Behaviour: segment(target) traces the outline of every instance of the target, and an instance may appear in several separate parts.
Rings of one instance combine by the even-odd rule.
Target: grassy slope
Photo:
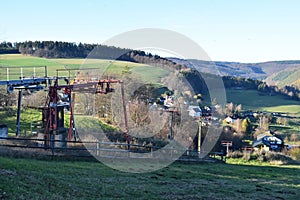
[[[55,66],[59,66],[59,64],[49,59],[35,57],[29,56],[24,56],[20,54],[1,54],[0,57],[0,66],[44,66],[46,65],[50,67]]]
[[[25,130],[28,131],[30,131],[30,126],[31,122],[40,121],[42,120],[41,111],[30,109],[22,109],[21,113],[21,117],[20,122],[21,120],[20,127],[21,125],[20,131],[21,129],[21,134],[24,134]],[[6,124],[8,127],[8,132],[11,133],[15,133],[16,125],[16,117],[17,113],[16,110],[12,110],[14,111],[0,111],[0,114],[1,124]]]
[[[290,100],[285,98],[285,97],[280,95],[274,96],[260,96],[257,91],[251,90],[226,90],[227,98],[227,102],[233,102],[236,104],[241,104],[245,110],[249,109],[258,111],[279,112],[285,113],[289,113],[289,115],[300,116],[300,106],[299,101]],[[299,133],[299,129],[300,119],[294,118],[296,119],[289,119],[289,123],[285,125],[270,125],[271,130],[276,130],[288,135],[295,133]]]
[[[0,157],[0,198],[7,199],[106,199],[114,198],[137,199],[173,199],[177,198],[182,199],[279,199],[298,199],[300,196],[300,170],[299,166],[281,167],[264,166],[264,167],[223,164],[189,164],[175,163],[163,169],[151,173],[137,174],[125,173],[111,169],[100,163],[89,162],[55,161],[48,161],[20,159],[13,159]]]
[[[30,130],[31,130],[30,126],[32,122],[41,122],[42,118],[42,111],[33,109],[22,109],[21,113],[20,126],[20,134],[21,136],[25,135],[25,133],[30,136]],[[1,124],[6,124],[8,127],[8,133],[12,135],[12,137],[15,133],[16,129],[16,110],[10,111],[5,111],[1,110],[0,113]],[[75,115],[76,124],[79,125],[84,122],[86,128],[87,127],[97,127],[108,128],[110,127],[104,124],[103,124],[97,119],[90,116]],[[69,116],[67,113],[65,116],[65,126],[69,128]],[[35,129],[37,128],[33,128],[33,132]]]
[[[280,87],[284,87],[286,85],[295,85],[300,86],[300,78],[299,80],[300,74],[300,69],[299,67],[297,68],[292,68],[275,73],[269,76],[266,80],[269,83],[277,85]]]
[[[110,74],[120,74],[126,65],[134,73],[136,73],[146,80],[153,81],[158,81],[162,77],[168,74],[168,72],[164,70],[152,66],[135,63],[122,61],[101,60],[97,59],[87,59],[89,60],[81,59],[49,59],[30,56],[26,56],[18,54],[2,54],[0,57],[0,66],[22,67],[47,66],[48,68],[48,76],[56,76],[56,69],[77,68],[81,69],[88,68],[100,68],[102,72]],[[20,69],[14,69],[10,68],[10,73],[14,73],[17,75],[11,75],[10,78],[18,79],[20,75]],[[0,69],[0,80],[6,80],[6,68],[4,69]],[[33,74],[33,68],[27,69],[23,68],[23,73],[27,73],[28,76]],[[44,71],[43,69],[37,70],[38,75],[42,76]],[[67,76],[67,72],[60,72],[59,75],[62,76]]]
[[[280,95],[272,96],[260,96],[258,92],[254,90],[233,90],[229,89],[231,90],[226,90],[227,97],[227,101],[229,102],[233,102],[236,104],[242,104],[243,108],[246,109],[260,110],[272,112],[283,112],[295,114],[300,114],[300,106],[299,101],[290,100],[285,97]]]

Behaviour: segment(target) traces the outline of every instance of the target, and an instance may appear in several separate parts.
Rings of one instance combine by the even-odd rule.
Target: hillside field
[[[228,89],[226,92],[227,98],[227,102],[234,102],[234,104],[242,104],[242,108],[245,110],[260,111],[285,113],[287,118],[293,117],[293,119],[288,119],[288,123],[284,125],[279,125],[271,124],[270,126],[271,130],[279,131],[284,134],[284,137],[289,136],[294,133],[299,133],[300,119],[300,105],[299,101],[287,99],[287,98],[281,95],[271,96],[263,96],[259,95],[258,91],[252,90],[239,90]]]
[[[0,66],[5,67],[5,68],[0,69],[0,80],[6,80],[6,67],[19,67],[17,68],[10,68],[10,79],[18,79],[20,75],[20,67],[24,67],[22,73],[28,76],[33,76],[33,67],[40,67],[47,66],[48,76],[56,76],[56,70],[75,69],[96,68],[102,73],[115,75],[117,76],[121,75],[122,71],[126,68],[133,73],[141,77],[143,80],[152,82],[153,81],[159,81],[162,77],[166,76],[169,72],[160,68],[147,65],[130,62],[122,61],[110,60],[88,59],[49,59],[30,56],[26,56],[19,54],[2,54],[0,57]],[[37,76],[44,76],[44,68],[35,68]],[[59,72],[59,76],[66,76],[69,74],[65,71]],[[73,71],[71,77],[75,75],[75,72]]]
[[[300,103],[299,101],[287,99],[287,97],[281,95],[271,96],[265,95],[263,96],[259,95],[258,91],[252,90],[241,90],[227,89],[226,92],[227,98],[227,102],[233,102],[236,104],[242,104],[243,108],[244,109],[248,109],[261,111],[276,112],[280,112],[294,114],[300,114]]]
[[[109,199],[182,199],[298,199],[300,196],[300,170],[299,166],[271,166],[241,165],[206,163],[174,163],[167,167],[160,170],[149,173],[136,174],[134,173],[126,173],[109,168],[101,163],[97,162],[76,161],[48,160],[20,159],[4,157],[0,157],[0,199]]]

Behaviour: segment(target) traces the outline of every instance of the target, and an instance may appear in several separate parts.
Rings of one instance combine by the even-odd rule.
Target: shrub
[[[251,152],[247,151],[245,151],[244,150],[242,159],[248,161],[252,160],[251,159]]]
[[[289,150],[289,155],[294,159],[300,161],[300,148],[293,148]]]
[[[229,158],[242,158],[243,157],[243,153],[239,151],[229,151],[226,156]]]
[[[273,151],[265,152],[261,152],[257,151],[252,153],[248,151],[240,152],[242,151],[229,151],[227,155],[228,158],[241,159],[247,161],[253,160],[257,160],[263,162],[268,162],[271,164],[279,165],[286,164],[294,164],[295,162],[292,158],[292,157],[289,156],[279,152],[271,152]],[[295,149],[293,153],[292,154],[294,155],[293,158],[297,157],[300,161],[300,149]]]
[[[228,157],[226,158],[232,158],[236,159],[240,158],[247,161],[254,159],[253,158],[253,157],[257,158],[254,156],[252,156],[254,155],[250,153],[252,152],[246,151],[242,151],[244,152],[238,151],[229,151],[226,156]]]
[[[272,164],[290,164],[294,163],[294,160],[290,157],[282,153],[278,152],[271,152],[272,151],[268,152],[262,153],[258,156],[258,160],[266,162],[270,162]]]

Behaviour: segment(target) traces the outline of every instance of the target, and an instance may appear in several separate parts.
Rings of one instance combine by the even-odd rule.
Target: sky
[[[112,37],[124,32],[142,28],[156,28],[172,30],[184,35],[193,40],[204,49],[211,59],[215,61],[260,62],[279,60],[300,60],[300,1],[296,0],[177,0],[151,0],[147,1],[139,0],[53,0],[49,1],[33,0],[0,0],[0,41],[17,42],[29,40],[47,40],[89,43],[96,43],[100,44]]]

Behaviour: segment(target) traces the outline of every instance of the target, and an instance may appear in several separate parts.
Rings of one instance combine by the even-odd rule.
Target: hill
[[[266,81],[270,85],[275,85],[281,88],[288,86],[300,87],[300,61],[275,61],[259,63],[220,62],[218,61],[213,62],[192,59],[186,60],[175,58],[165,58],[140,51],[96,44],[80,44],[57,41],[26,41],[17,43],[5,42],[0,43],[0,53],[14,53],[18,52],[25,55],[29,55],[46,58],[87,58],[106,59],[127,61],[148,64],[152,64],[171,67],[175,69],[181,69],[187,67],[192,68],[196,68],[201,72],[216,74],[222,76],[231,76],[262,80]]]
[[[184,65],[190,68],[195,68],[201,72],[216,74],[223,76],[230,76],[248,78],[262,80],[266,81],[270,85],[275,85],[279,87],[289,86],[294,85],[300,88],[300,61],[275,61],[259,63],[244,63],[234,62],[206,61],[191,59],[186,60],[175,58],[167,58],[175,62]]]
[[[279,71],[272,74],[266,78],[266,82],[271,85],[277,85],[278,87],[282,87],[292,85],[299,87],[300,87],[300,65],[295,65],[297,66],[292,66],[288,67],[284,70]]]
[[[97,59],[90,59],[87,63],[85,59],[74,58],[70,59],[52,59],[21,55],[22,54],[2,54],[0,57],[0,66],[48,66],[48,74],[55,76],[56,74],[56,69],[90,67],[97,67],[101,66],[113,73],[120,72],[126,68],[127,68],[134,73],[141,75],[146,80],[151,80],[153,81],[158,80],[167,74],[167,70],[157,67],[150,66],[150,65],[124,61],[117,61]],[[277,112],[286,112],[299,113],[299,106],[297,106],[298,101],[288,100],[286,97],[279,94],[275,96],[263,95],[261,97],[257,91],[257,86],[261,83],[258,81],[251,82],[247,90],[232,90],[232,84],[237,86],[240,84],[244,85],[245,80],[240,79],[236,80],[227,77],[223,77],[224,84],[227,88],[227,94],[228,102],[242,103],[246,109],[250,109],[277,110]],[[205,87],[201,86],[201,81],[196,73],[193,77],[190,72],[188,78],[196,91],[202,93],[208,100],[210,95],[205,93]],[[292,111],[288,111],[284,108],[276,109],[276,106],[281,106],[279,105],[294,106]],[[6,68],[2,72],[0,68],[0,80],[6,79],[5,72],[6,74]],[[248,97],[253,96],[252,100],[248,101],[246,93],[248,94]],[[260,105],[255,99],[260,99]],[[214,78],[214,75],[210,75],[210,78]],[[249,80],[247,80],[248,84]]]
[[[226,93],[227,101],[229,102],[233,102],[236,104],[241,104],[245,110],[249,109],[250,110],[264,111],[271,112],[277,112],[293,114],[298,115],[300,114],[300,106],[298,101],[292,100],[282,95],[271,96],[267,95],[261,95],[255,90],[244,90],[226,89]]]
[[[151,63],[152,64],[159,65],[160,67],[167,66],[168,68],[179,69],[183,67],[165,58],[149,53],[145,53],[144,51],[121,48],[113,46],[106,46],[106,45],[79,43],[79,44],[67,42],[57,41],[26,41],[24,42],[17,42],[12,44],[11,42],[4,42],[0,43],[0,54],[14,54],[19,53],[23,55],[29,55],[37,57],[54,59],[52,58],[68,58],[66,59],[75,58],[80,58],[117,60],[133,62],[147,64]]]
[[[48,66],[48,76],[56,76],[56,69],[69,69],[92,68],[99,67],[109,73],[116,75],[126,68],[134,73],[139,75],[145,79],[143,80],[150,80],[154,81],[161,78],[166,74],[167,70],[158,67],[154,67],[146,64],[141,64],[134,62],[123,61],[117,60],[95,59],[88,59],[88,60],[80,58],[52,58],[52,59],[26,55],[18,54],[0,54],[0,80],[6,80],[6,68],[1,68],[1,66],[10,67],[27,67]],[[20,73],[20,68],[10,68],[10,74],[12,74],[9,78],[16,78],[17,80]],[[62,76],[66,76],[67,72],[59,74]],[[27,73],[33,73],[32,69]],[[22,71],[25,73],[25,70]],[[38,73],[38,71],[35,72]]]
[[[194,164],[174,163],[167,167],[154,172],[144,173],[126,173],[109,168],[102,163],[92,162],[57,160],[42,160],[9,158],[0,156],[0,199],[158,199],[266,199],[298,199],[300,194],[299,187],[299,166],[254,166],[211,163],[198,163]],[[122,164],[130,165],[126,160]],[[145,163],[141,162],[141,167],[144,167]]]
[[[176,69],[181,69],[186,67],[195,68],[202,72],[220,75],[221,76],[231,76],[262,80],[266,81],[270,85],[275,85],[281,88],[288,86],[300,87],[300,61],[275,61],[259,63],[249,63],[209,61],[205,61],[192,59],[186,60],[175,58],[163,58],[157,55],[129,49],[118,48],[118,47],[93,44],[72,43],[59,41],[27,41],[18,43],[4,42],[0,43],[0,54],[9,53],[16,53],[18,52],[25,55],[29,55],[46,58],[87,58],[85,57],[100,59],[120,60],[147,64],[151,63],[161,66],[167,66]]]

